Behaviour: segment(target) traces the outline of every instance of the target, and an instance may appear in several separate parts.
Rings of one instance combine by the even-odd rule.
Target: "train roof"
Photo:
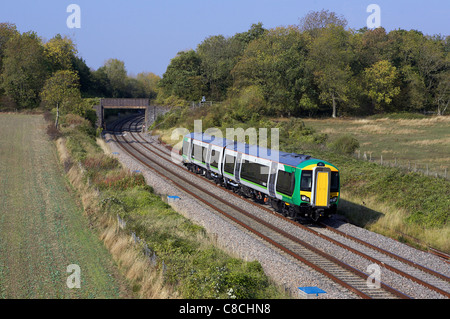
[[[224,147],[228,144],[234,142],[226,139],[227,138],[213,136],[207,135],[208,134],[193,132],[195,133],[190,133],[185,136],[187,136],[196,140],[215,145],[222,147]]]
[[[203,133],[191,133],[186,135],[191,138],[215,145],[223,147],[227,146],[227,148],[232,150],[261,158],[279,162],[279,163],[295,167],[307,160],[312,159],[311,156],[307,155],[292,153],[288,153],[280,151],[270,149],[266,148],[256,145],[250,145],[245,143],[241,143],[226,139],[227,138],[211,136]]]

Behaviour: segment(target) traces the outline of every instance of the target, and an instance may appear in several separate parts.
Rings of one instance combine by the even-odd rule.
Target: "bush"
[[[61,121],[64,126],[69,126],[76,127],[81,125],[87,122],[87,120],[82,117],[78,115],[72,114],[68,114],[61,118]]]
[[[83,162],[84,167],[89,170],[93,169],[96,170],[102,170],[100,169],[108,170],[120,167],[119,162],[116,158],[114,158],[110,157],[100,153],[100,154],[91,155],[86,157]]]
[[[47,130],[46,131],[51,140],[55,140],[62,136],[61,132],[57,129],[53,123],[47,126]]]
[[[146,184],[144,177],[140,174],[130,174],[122,170],[123,171],[116,172],[114,171],[106,176],[103,176],[103,174],[95,174],[94,179],[93,177],[93,182],[100,190],[104,190],[109,188],[115,190],[122,190],[129,189],[133,188],[137,186],[145,186]]]
[[[352,136],[347,134],[340,137],[333,143],[331,145],[331,149],[336,152],[340,154],[350,155],[354,153],[359,147],[359,141],[355,138]]]

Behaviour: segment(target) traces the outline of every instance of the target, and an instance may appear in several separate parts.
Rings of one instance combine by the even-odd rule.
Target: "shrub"
[[[93,181],[96,186],[101,190],[107,189],[107,188],[124,190],[125,189],[130,189],[137,186],[145,186],[146,184],[144,177],[140,174],[130,174],[124,171],[120,171],[113,174],[110,174],[106,177],[101,174],[96,174]]]
[[[62,119],[62,124],[66,125],[64,126],[69,126],[76,127],[85,123],[88,120],[86,120],[82,117],[78,115],[72,114],[66,114]]]
[[[110,157],[100,153],[101,154],[97,154],[86,157],[83,161],[83,164],[86,169],[102,170],[103,169],[105,170],[117,168],[119,167],[119,163],[117,159],[115,158]]]
[[[51,140],[55,140],[62,136],[61,132],[57,129],[53,123],[47,126],[47,130],[46,131]]]
[[[336,152],[342,154],[349,155],[354,154],[355,150],[359,148],[359,141],[355,138],[352,136],[348,134],[347,134],[338,138],[335,142],[331,144],[331,149]]]

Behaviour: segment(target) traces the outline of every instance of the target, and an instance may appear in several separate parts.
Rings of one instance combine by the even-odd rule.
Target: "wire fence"
[[[394,167],[401,169],[407,172],[413,172],[422,174],[428,176],[439,178],[450,179],[448,167],[442,165],[438,166],[427,163],[421,163],[416,161],[400,159],[396,158],[390,158],[385,155],[379,154],[381,155],[377,156],[372,152],[366,151],[362,152],[358,150],[354,153],[354,157],[361,160],[376,163],[383,166]]]
[[[137,245],[141,247],[144,254],[147,258],[149,263],[152,267],[156,267],[157,266],[160,259],[156,254],[155,252],[150,249],[144,239],[142,239],[138,236],[137,236],[135,232],[131,231],[129,231],[130,234],[133,241],[135,245]],[[117,221],[120,229],[125,230],[127,224],[125,220],[123,219],[118,215],[117,216]],[[167,267],[163,260],[161,260],[161,265],[163,273],[164,274],[166,273]]]

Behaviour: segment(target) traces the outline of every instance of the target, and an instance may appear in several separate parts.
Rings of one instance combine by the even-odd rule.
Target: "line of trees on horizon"
[[[157,101],[164,104],[181,103],[185,101],[199,101],[204,96],[211,101],[224,101],[237,108],[272,116],[351,115],[368,115],[393,112],[417,112],[443,114],[448,110],[450,95],[450,36],[433,35],[428,36],[417,30],[394,30],[387,33],[384,28],[370,29],[366,27],[358,30],[348,29],[345,18],[327,10],[311,12],[301,19],[298,25],[265,29],[261,23],[253,24],[249,30],[230,37],[216,35],[208,37],[193,50],[181,51],[171,61],[159,84],[160,90]]]
[[[150,72],[144,72],[129,77],[123,61],[116,59],[109,59],[100,67],[96,70],[89,68],[83,58],[79,56],[76,46],[70,38],[58,34],[48,41],[44,41],[33,31],[21,33],[17,30],[16,25],[11,23],[0,23],[0,107],[11,109],[35,108],[44,103],[50,108],[56,108],[58,112],[60,107],[79,115],[84,116],[87,109],[92,108],[88,98],[114,97],[119,98],[144,98],[155,99],[157,94],[157,87],[160,77]]]
[[[218,35],[208,37],[194,49],[181,51],[171,60],[162,78],[150,72],[143,72],[134,77],[128,75],[124,62],[117,59],[109,59],[97,71],[88,67],[69,37],[58,35],[45,42],[34,31],[19,33],[13,23],[0,23],[0,108],[33,108],[45,103],[68,108],[81,108],[79,99],[92,97],[148,98],[165,105],[185,105],[192,101],[200,101],[204,96],[208,100],[226,103],[240,112],[271,116],[362,115],[396,112],[421,112],[442,115],[448,113],[450,97],[450,36],[426,35],[416,30],[394,30],[387,33],[384,28],[352,30],[348,28],[345,18],[327,10],[308,13],[297,25],[267,29],[261,23],[253,24],[249,30],[230,37]],[[63,100],[56,98],[62,92],[68,95]],[[43,93],[44,88],[54,94]]]

